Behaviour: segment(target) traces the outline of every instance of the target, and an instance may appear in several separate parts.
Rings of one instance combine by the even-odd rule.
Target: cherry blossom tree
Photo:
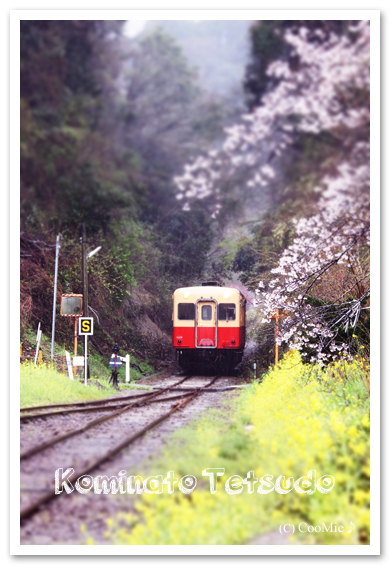
[[[282,309],[286,315],[280,321],[279,341],[288,343],[313,359],[322,361],[333,358],[340,352],[347,353],[348,346],[345,334],[358,323],[362,308],[368,308],[369,286],[369,163],[370,29],[368,20],[352,25],[347,35],[322,37],[318,43],[308,41],[308,30],[302,27],[298,33],[287,32],[285,38],[299,62],[297,68],[291,68],[288,62],[278,61],[270,65],[267,75],[279,79],[276,88],[263,97],[262,104],[251,113],[243,116],[241,122],[226,130],[226,138],[221,149],[208,152],[186,166],[183,175],[175,179],[179,192],[178,196],[188,210],[193,199],[202,199],[212,205],[214,217],[220,213],[223,203],[223,193],[227,186],[251,199],[265,199],[286,185],[285,162],[292,154],[292,147],[298,135],[317,137],[327,135],[333,142],[338,151],[329,164],[327,172],[318,182],[317,190],[320,194],[316,214],[295,221],[295,240],[282,254],[270,280],[260,282],[256,300],[264,322],[271,320],[276,308]]]
[[[256,304],[260,306],[263,314],[263,322],[269,321],[277,308],[285,313],[280,322],[279,343],[286,342],[292,344],[298,350],[313,350],[310,360],[327,360],[336,358],[339,351],[347,354],[346,332],[357,325],[362,307],[367,308],[369,293],[369,234],[368,167],[363,165],[353,168],[349,162],[339,166],[337,177],[325,179],[326,187],[318,206],[318,213],[312,217],[299,219],[296,223],[296,238],[281,256],[277,267],[270,272],[274,277],[269,282],[267,291],[260,292],[265,286],[262,280],[256,293]],[[310,355],[309,351],[303,351],[302,355]],[[360,191],[360,199],[356,194],[356,190]]]

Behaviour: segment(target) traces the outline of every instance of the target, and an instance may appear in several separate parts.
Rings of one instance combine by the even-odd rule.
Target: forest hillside
[[[198,22],[195,38],[185,31],[189,26],[147,25],[140,34],[130,39],[124,32],[125,21],[29,20],[21,21],[20,68],[21,257],[20,304],[21,342],[29,343],[39,324],[47,337],[51,334],[56,236],[61,233],[57,295],[56,344],[72,349],[72,322],[58,314],[61,294],[82,292],[80,229],[85,226],[88,251],[102,247],[88,262],[89,306],[97,325],[92,345],[100,355],[109,356],[114,342],[125,352],[156,365],[171,360],[172,294],[176,288],[211,280],[240,286],[248,298],[248,319],[254,352],[266,369],[273,360],[275,313],[280,314],[278,342],[284,351],[291,347],[300,351],[305,361],[326,363],[343,355],[351,358],[360,347],[369,356],[369,240],[370,30],[368,21],[310,21]],[[209,62],[209,66],[194,65],[191,53]]]

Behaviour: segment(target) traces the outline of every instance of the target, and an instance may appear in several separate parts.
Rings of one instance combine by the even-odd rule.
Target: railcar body
[[[231,372],[242,359],[246,336],[245,320],[246,312],[246,299],[239,290],[233,288],[217,286],[216,283],[209,282],[199,286],[180,288],[173,293],[173,324],[172,341],[177,357],[178,364],[185,370],[209,372],[213,370]]]

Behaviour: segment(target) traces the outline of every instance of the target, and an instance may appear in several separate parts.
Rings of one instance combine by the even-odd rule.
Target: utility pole
[[[59,255],[60,243],[61,234],[58,234],[56,240],[56,249],[55,264],[54,287],[53,304],[52,327],[51,351],[51,362],[53,362],[54,354],[55,329],[56,302],[57,285],[58,269],[58,259]]]
[[[85,225],[83,222],[82,227],[82,234],[81,238],[82,248],[82,274],[83,296],[83,317],[88,318],[89,309],[88,308],[88,277],[87,260],[100,251],[101,246],[97,247],[92,251],[87,254],[86,251],[86,232]],[[84,333],[84,377],[85,385],[87,384],[88,372],[88,335],[93,335],[93,330],[92,333]],[[91,318],[91,324],[93,324],[93,320]]]
[[[86,232],[85,225],[83,222],[82,227],[82,273],[83,295],[83,316],[88,318],[88,276],[87,267],[86,244]]]

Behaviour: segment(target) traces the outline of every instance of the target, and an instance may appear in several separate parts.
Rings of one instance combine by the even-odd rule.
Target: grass
[[[27,362],[20,365],[20,407],[25,407],[63,403],[69,403],[81,401],[97,400],[116,395],[113,388],[103,390],[94,386],[86,386],[77,380],[71,381],[66,374],[65,376],[53,368],[48,367],[44,364],[38,365],[34,368],[33,363]]]
[[[42,333],[41,346],[44,363],[34,369],[33,363],[27,361],[21,365],[21,384],[20,397],[21,407],[25,407],[44,404],[75,402],[85,400],[93,400],[115,395],[115,389],[107,383],[112,371],[108,359],[96,352],[91,344],[88,349],[90,373],[90,383],[99,384],[108,390],[103,390],[93,386],[85,387],[78,379],[74,381],[69,381],[64,355],[64,349],[55,342],[54,347],[54,355],[56,359],[63,359],[62,368],[59,372],[49,366],[51,347],[51,340]],[[131,382],[137,381],[146,375],[151,375],[155,371],[149,363],[139,360],[132,356],[131,361],[139,366],[143,373],[139,372],[135,367],[131,367],[130,372]],[[36,344],[36,333],[29,329],[25,329],[22,341],[24,350],[29,347],[35,350]],[[131,384],[125,383],[125,363],[124,362],[118,371],[118,381],[120,388],[128,390],[132,388]],[[82,342],[79,346],[79,354],[82,355]]]
[[[370,511],[369,479],[370,475],[368,365],[360,358],[351,363],[336,363],[326,370],[301,363],[298,353],[285,356],[277,371],[271,369],[261,383],[253,383],[225,411],[214,410],[174,433],[161,457],[154,462],[152,469],[131,469],[130,474],[139,474],[144,478],[153,475],[164,475],[172,469],[177,478],[190,474],[198,478],[197,488],[189,495],[183,495],[175,486],[175,493],[149,494],[138,496],[135,502],[136,513],[122,513],[107,520],[106,537],[111,544],[130,545],[245,544],[256,535],[278,529],[283,522],[297,525],[302,521],[310,525],[337,523],[344,526],[344,532],[300,533],[289,538],[290,543],[309,544],[350,545],[369,543]],[[256,490],[251,494],[245,490],[236,496],[229,495],[224,488],[224,481],[233,474],[245,478],[252,469],[257,479],[268,473],[274,479],[283,475],[282,486],[287,487],[287,477],[302,478],[311,470],[316,470],[318,480],[323,475],[334,476],[335,484],[330,493],[299,494],[294,489],[285,496],[274,491],[262,497]],[[217,493],[211,494],[207,477],[201,475],[205,468],[224,468],[225,474],[219,481]],[[351,521],[355,528],[349,533]],[[90,535],[87,543],[94,543]]]

